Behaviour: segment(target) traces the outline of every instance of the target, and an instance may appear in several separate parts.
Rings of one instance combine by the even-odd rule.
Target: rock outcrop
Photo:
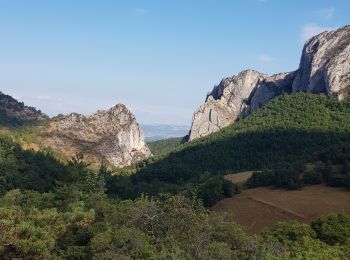
[[[282,93],[301,92],[336,94],[341,100],[348,96],[350,88],[350,26],[346,26],[337,30],[322,33],[312,38],[305,44],[300,63],[299,69],[293,72],[276,74],[272,76],[268,76],[252,70],[246,70],[233,77],[223,79],[207,96],[205,103],[194,112],[191,129],[189,133],[188,140],[190,141],[217,131],[227,126],[235,121],[237,117],[247,115]]]
[[[86,116],[75,113],[65,116],[60,116],[52,119],[48,129],[41,134],[41,146],[49,146],[57,152],[65,157],[69,158],[76,153],[82,152],[85,156],[86,160],[94,164],[100,163],[102,159],[107,159],[114,167],[120,167],[130,165],[151,155],[150,151],[145,143],[143,133],[131,112],[123,104],[118,104],[110,109],[98,111],[90,116]]]
[[[195,112],[193,116],[191,129],[189,135],[189,141],[190,141],[217,131],[227,126],[235,121],[239,116],[248,114],[252,111],[260,107],[273,98],[281,93],[290,91],[294,73],[283,73],[271,76],[271,77],[253,70],[246,70],[235,76],[223,79],[219,85],[215,86],[212,92],[208,94],[205,103],[199,108]]]
[[[350,26],[346,26],[337,30],[322,33],[310,39],[305,45],[303,50],[299,68],[296,73],[296,77],[293,83],[293,92],[301,91],[316,93],[329,93],[336,94],[341,99],[347,98],[350,87]]]
[[[33,107],[27,106],[22,102],[18,101],[12,97],[4,94],[0,91],[0,125],[8,126],[13,125],[20,125],[24,123],[30,122],[34,122],[48,120],[49,117]]]

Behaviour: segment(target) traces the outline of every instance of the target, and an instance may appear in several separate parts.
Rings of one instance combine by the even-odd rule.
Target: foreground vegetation
[[[314,221],[310,226],[294,222],[281,223],[257,236],[247,235],[239,225],[232,220],[232,216],[213,213],[203,207],[200,201],[195,198],[190,199],[179,195],[173,196],[164,195],[157,198],[141,197],[133,201],[108,198],[105,192],[105,182],[103,172],[96,174],[90,171],[87,164],[78,157],[63,166],[67,172],[62,181],[58,181],[46,192],[22,189],[11,189],[0,198],[0,259],[22,258],[27,259],[343,259],[350,258],[349,246],[350,236],[350,216],[343,214],[334,215]]]

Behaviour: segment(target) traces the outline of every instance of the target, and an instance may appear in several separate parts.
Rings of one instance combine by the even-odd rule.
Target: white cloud
[[[322,9],[316,11],[317,15],[318,15],[323,19],[328,21],[329,20],[333,18],[335,12],[335,8],[331,7],[330,8],[326,8]]]
[[[265,63],[271,63],[277,60],[275,59],[277,58],[272,57],[271,55],[265,54],[260,54],[258,57],[258,61]]]
[[[312,23],[308,23],[303,26],[300,35],[300,40],[304,42],[311,38],[312,37],[322,32],[327,31],[333,30],[335,28],[329,27],[319,26],[319,25]]]
[[[133,13],[141,15],[147,14],[149,11],[147,9],[141,8],[133,8],[132,11]]]

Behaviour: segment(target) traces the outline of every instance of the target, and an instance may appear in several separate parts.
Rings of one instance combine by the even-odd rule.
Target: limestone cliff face
[[[212,92],[208,94],[205,103],[195,111],[189,136],[190,141],[217,131],[226,126],[234,122],[237,117],[241,115],[246,115],[263,105],[274,97],[284,92],[290,91],[290,87],[295,73],[282,73],[270,77],[253,70],[246,70],[234,77],[223,79],[219,85],[215,86]]]
[[[317,93],[329,93],[336,94],[341,99],[346,98],[350,89],[350,26],[346,26],[337,30],[322,33],[312,38],[305,44],[302,55],[299,68],[297,72],[296,77],[293,83],[293,91],[301,91]]]
[[[127,166],[151,155],[150,151],[145,143],[143,133],[131,112],[123,104],[118,104],[110,109],[98,111],[90,116],[84,116],[79,114],[73,113],[67,116],[53,118],[48,129],[42,133],[41,140],[43,145],[52,147],[54,150],[68,158],[72,156],[77,152],[83,152],[89,162],[98,164],[103,158],[108,160],[111,164],[117,167]]]
[[[324,32],[312,38],[305,44],[300,63],[299,69],[293,72],[276,74],[272,76],[268,76],[252,70],[246,70],[233,77],[223,79],[207,96],[205,103],[194,112],[191,128],[188,139],[190,141],[217,131],[227,126],[232,123],[241,115],[247,115],[280,94],[285,93],[297,92],[328,93],[336,94],[341,99],[346,98],[350,90],[350,26],[346,26],[337,30],[328,32]]]

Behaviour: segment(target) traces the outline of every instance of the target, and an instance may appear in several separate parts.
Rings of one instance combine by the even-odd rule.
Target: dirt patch
[[[236,184],[243,184],[251,177],[253,173],[252,171],[247,171],[249,172],[243,172],[239,173],[229,174],[224,176],[225,179],[230,181]]]
[[[239,223],[250,233],[259,233],[263,228],[272,226],[279,221],[292,220],[292,219],[300,221],[304,223],[308,223],[316,218],[333,213],[345,212],[350,213],[350,192],[339,188],[328,187],[321,185],[316,185],[303,188],[302,190],[292,191],[282,190],[263,187],[254,189],[245,190],[240,194],[232,198],[228,198],[221,201],[213,207],[213,211],[224,212],[233,212],[235,220]]]

